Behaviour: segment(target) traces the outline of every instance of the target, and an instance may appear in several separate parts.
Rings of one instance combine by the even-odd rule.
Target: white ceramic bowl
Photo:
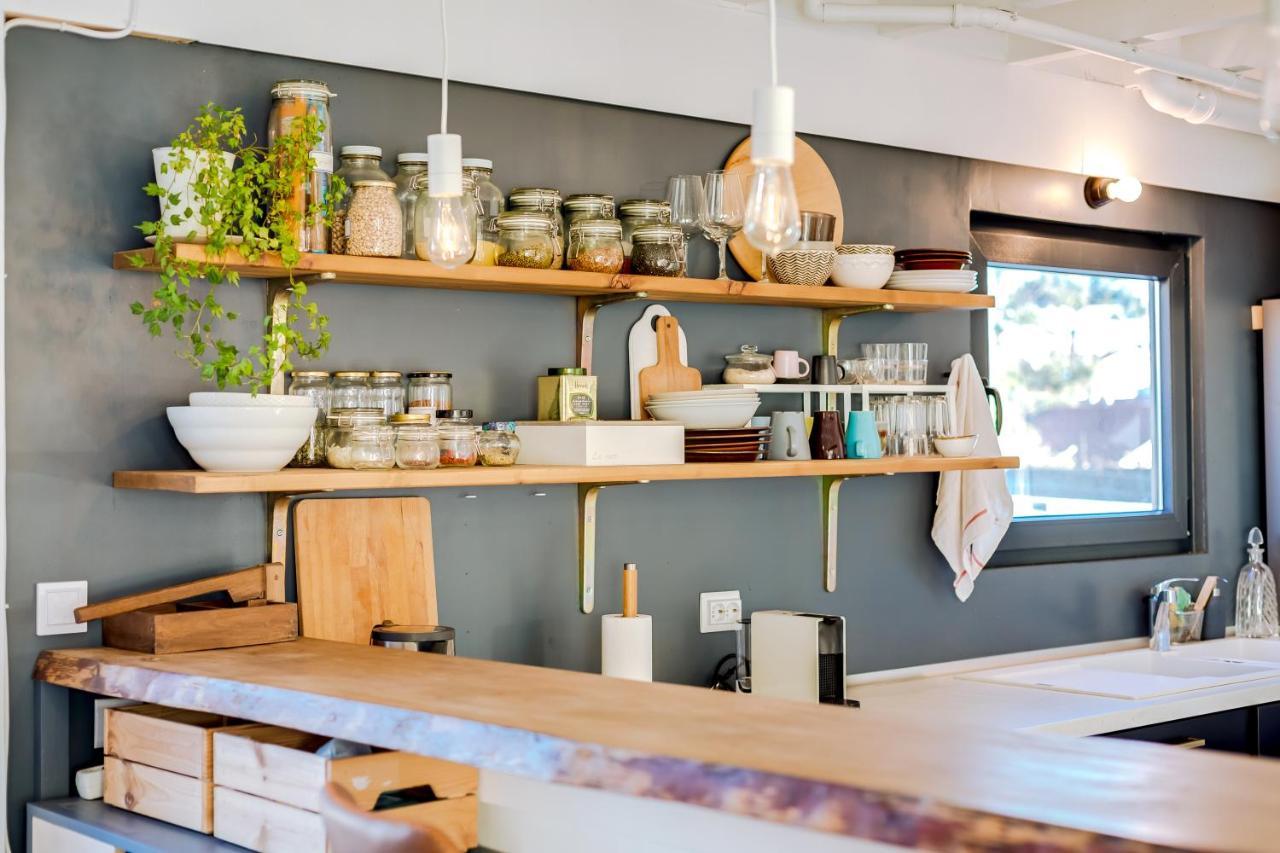
[[[167,415],[179,441],[200,467],[208,471],[245,473],[278,471],[283,468],[307,439],[316,421],[315,405],[303,407],[294,405],[278,407],[256,406],[233,407],[225,406],[176,406],[167,408]]]
[[[686,403],[650,404],[646,407],[656,420],[679,422],[692,429],[739,428],[744,427],[759,407],[760,399],[739,401],[717,401],[710,404],[702,403],[684,404]]]
[[[832,272],[832,281],[838,286],[865,289],[879,289],[884,287],[893,273],[895,261],[893,254],[840,254],[835,257]]]
[[[977,435],[964,435],[966,436],[934,437],[934,445],[939,454],[945,457],[954,458],[968,457],[973,453],[977,439]]]
[[[247,392],[190,392],[188,404],[193,407],[279,407],[283,406],[300,407],[314,406],[314,402],[309,397],[293,395],[279,395],[259,393],[255,396]]]

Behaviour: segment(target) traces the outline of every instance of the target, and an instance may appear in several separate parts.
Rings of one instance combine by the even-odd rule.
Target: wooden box
[[[297,605],[293,603],[269,602],[258,600],[247,606],[219,607],[202,607],[177,604],[161,604],[106,617],[103,621],[103,641],[106,646],[154,654],[164,654],[290,641],[298,637]]]
[[[109,805],[199,832],[210,833],[213,829],[212,781],[188,776],[109,756],[104,756],[104,801]]]

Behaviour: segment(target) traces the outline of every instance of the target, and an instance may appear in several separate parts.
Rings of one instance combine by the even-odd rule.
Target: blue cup
[[[882,456],[880,438],[876,422],[875,413],[870,411],[855,411],[849,413],[846,435],[846,458],[878,459]]]

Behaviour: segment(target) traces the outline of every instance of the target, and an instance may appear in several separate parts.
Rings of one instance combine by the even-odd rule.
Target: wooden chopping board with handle
[[[652,394],[676,391],[696,391],[702,388],[701,374],[698,370],[684,365],[681,360],[680,329],[677,319],[671,316],[658,316],[656,322],[657,346],[657,363],[639,371],[639,396],[643,419],[652,419],[645,406]]]
[[[438,624],[430,509],[429,500],[419,497],[395,498],[312,499],[298,502],[296,513],[296,577],[302,636],[368,645],[372,627],[388,620],[397,624]]]

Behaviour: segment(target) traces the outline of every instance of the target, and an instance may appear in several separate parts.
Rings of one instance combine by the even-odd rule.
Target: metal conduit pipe
[[[1137,76],[1137,86],[1148,106],[1155,110],[1197,125],[1206,124],[1238,131],[1260,134],[1260,102],[1233,95],[1159,72],[1148,72]]]

